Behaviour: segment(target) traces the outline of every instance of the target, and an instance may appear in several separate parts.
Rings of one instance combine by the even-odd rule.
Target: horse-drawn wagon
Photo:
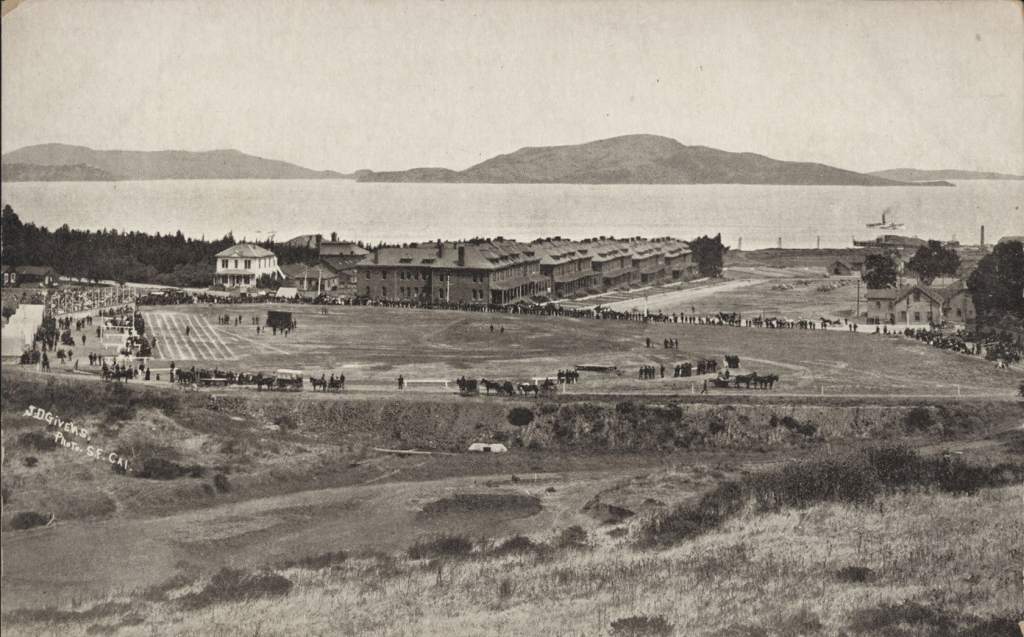
[[[303,377],[301,372],[294,370],[279,369],[275,372],[273,388],[281,390],[301,391],[303,387]]]

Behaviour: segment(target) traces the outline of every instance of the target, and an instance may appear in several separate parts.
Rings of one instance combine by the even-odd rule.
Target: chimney
[[[458,266],[464,266],[465,262],[465,246],[460,245],[458,248]]]
[[[331,242],[337,242],[337,233],[336,231],[332,231],[331,234]]]
[[[983,249],[985,245],[985,226],[981,224],[980,231],[980,245]]]
[[[443,257],[443,245],[440,239],[438,239],[436,243],[436,247],[437,255],[438,259]]]

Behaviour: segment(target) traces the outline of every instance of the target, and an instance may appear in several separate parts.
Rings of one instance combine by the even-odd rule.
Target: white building
[[[245,243],[239,243],[221,252],[216,255],[216,266],[213,284],[223,286],[227,288],[253,288],[261,276],[265,274],[283,278],[283,274],[278,265],[276,256],[270,251],[256,245]]]

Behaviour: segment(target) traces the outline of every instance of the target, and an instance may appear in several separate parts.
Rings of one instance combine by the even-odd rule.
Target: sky
[[[663,134],[687,144],[761,153],[778,159],[821,162],[863,172],[897,167],[974,169],[1024,174],[1024,21],[1021,3],[1012,0],[888,2],[751,1],[735,2],[402,2],[218,0],[160,2],[26,0],[2,18],[2,151],[56,141],[102,149],[235,149],[312,168],[345,171],[440,166],[458,169],[525,146],[570,144],[634,133]]]

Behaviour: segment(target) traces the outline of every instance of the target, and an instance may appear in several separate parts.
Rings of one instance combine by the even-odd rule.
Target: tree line
[[[186,238],[180,230],[173,234],[150,234],[142,232],[121,232],[115,229],[104,229],[96,231],[72,229],[66,224],[52,231],[44,226],[22,222],[10,205],[5,205],[0,215],[1,237],[0,251],[4,265],[17,266],[52,266],[60,275],[96,280],[128,281],[173,286],[209,286],[213,281],[216,254],[236,243],[231,233],[214,240]],[[318,258],[317,249],[303,246],[293,246],[265,241],[256,244],[273,251],[281,264],[296,263],[314,264]]]

